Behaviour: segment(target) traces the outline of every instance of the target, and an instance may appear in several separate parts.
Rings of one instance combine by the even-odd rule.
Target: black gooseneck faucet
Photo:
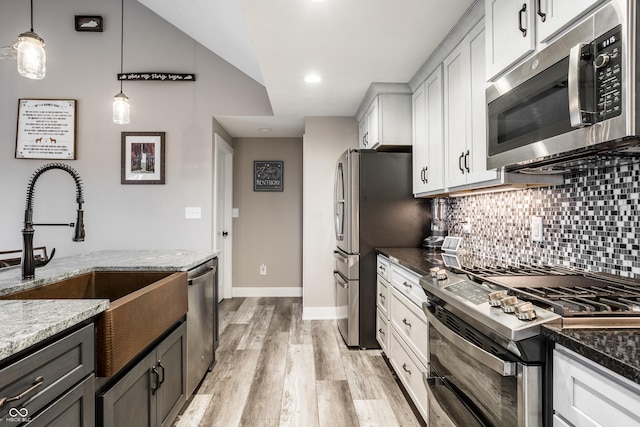
[[[23,241],[22,279],[31,279],[35,277],[35,268],[45,265],[52,259],[55,253],[55,249],[52,250],[51,256],[43,261],[36,261],[34,256],[33,245],[34,225],[39,226],[67,226],[74,227],[73,241],[84,241],[85,233],[84,229],[82,204],[84,203],[83,196],[82,182],[78,173],[68,165],[60,163],[51,163],[43,166],[36,170],[32,176],[28,184],[24,222],[24,227],[22,231]],[[36,224],[33,223],[33,203],[34,187],[37,180],[43,173],[53,169],[57,169],[62,170],[70,174],[74,180],[76,185],[76,200],[78,204],[76,222],[65,224],[50,224],[46,223]]]

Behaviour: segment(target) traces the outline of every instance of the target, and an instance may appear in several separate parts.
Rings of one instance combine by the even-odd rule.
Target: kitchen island
[[[108,250],[54,259],[46,266],[36,269],[36,278],[22,281],[20,267],[0,271],[0,297],[29,289],[40,287],[83,274],[98,271],[186,271],[215,257],[216,252],[208,250]],[[94,317],[109,308],[109,301],[105,299],[88,299],[84,300],[30,300],[0,301],[0,321],[3,326],[0,332],[0,363],[26,349]]]

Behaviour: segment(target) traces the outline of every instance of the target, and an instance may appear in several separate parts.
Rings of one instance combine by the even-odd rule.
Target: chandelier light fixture
[[[20,75],[27,78],[40,80],[44,78],[46,73],[46,54],[44,48],[45,44],[43,39],[33,31],[33,0],[31,0],[31,6],[30,10],[31,24],[30,30],[19,35],[14,47],[17,51],[17,70]]]
[[[122,91],[124,81],[120,80],[120,92],[114,96],[113,107],[113,122],[119,124],[128,124],[130,121],[130,106],[129,99]],[[120,59],[120,74],[123,74],[123,45],[124,23],[124,0],[122,0],[121,5],[121,41],[120,52],[121,54]]]

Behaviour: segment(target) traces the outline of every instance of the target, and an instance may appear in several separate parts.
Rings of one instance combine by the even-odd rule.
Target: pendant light
[[[113,122],[119,124],[128,124],[130,121],[130,108],[129,99],[122,91],[124,81],[120,80],[120,92],[114,96],[113,107]],[[121,5],[121,43],[120,74],[123,74],[123,44],[124,22],[124,0],[122,0]]]
[[[46,54],[44,48],[45,44],[43,39],[33,31],[33,0],[31,0],[31,24],[30,31],[22,33],[18,36],[18,40],[14,46],[17,51],[17,70],[20,75],[27,78],[39,80],[45,78],[46,68]]]

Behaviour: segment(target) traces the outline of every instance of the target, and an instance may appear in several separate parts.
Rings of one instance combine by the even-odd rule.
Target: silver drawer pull
[[[386,299],[385,295],[382,293],[379,294],[379,295],[383,301]]]
[[[44,377],[38,375],[35,379],[31,387],[19,394],[15,396],[11,397],[6,397],[0,398],[0,409],[7,403],[13,401],[22,399],[32,392],[34,391],[44,383]]]
[[[383,336],[384,336],[386,335],[382,328],[381,328],[377,331]]]
[[[406,282],[406,281],[404,282],[403,283],[403,284],[405,287],[412,288],[412,285]]]
[[[402,323],[411,328],[412,326],[410,322],[409,323],[405,317],[402,321]]]
[[[379,268],[381,271],[386,272],[386,270],[385,266],[381,265],[380,264]]]
[[[407,368],[407,366],[405,362],[402,366],[403,370],[409,374],[411,375],[411,371]]]

